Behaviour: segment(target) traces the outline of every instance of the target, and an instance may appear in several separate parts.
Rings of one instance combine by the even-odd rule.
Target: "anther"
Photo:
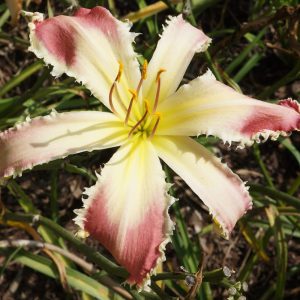
[[[145,119],[147,115],[149,112],[148,108],[149,108],[148,104],[145,100],[145,112],[143,116],[141,118],[136,124],[130,131],[128,135],[130,137],[133,133],[140,125]]]
[[[116,111],[113,104],[113,92],[116,87],[116,84],[118,81],[119,83],[123,72],[123,65],[119,60],[118,64],[119,62],[119,68],[118,73],[110,89],[109,96],[109,104],[111,109],[113,113],[116,113]]]
[[[156,81],[157,83],[160,79],[161,74],[164,72],[166,72],[166,69],[161,69],[157,72]]]
[[[145,59],[143,64],[141,77],[145,80],[147,76],[147,72],[148,64],[147,60]]]
[[[125,125],[127,125],[130,115],[130,113],[132,109],[133,102],[136,100],[137,96],[137,91],[129,89],[129,91],[131,94],[132,95],[129,106],[128,107],[125,119]]]
[[[161,116],[161,114],[157,112],[153,114],[155,115],[153,116],[157,116],[157,118],[154,126],[149,137],[152,138],[154,135],[157,129]]]
[[[137,87],[137,95],[138,95],[144,80],[146,79],[147,75],[147,70],[148,64],[147,60],[144,60],[143,66],[142,67],[141,78]]]
[[[137,98],[137,91],[132,89],[128,89],[129,93],[133,96],[131,97],[135,99]]]
[[[160,78],[162,73],[166,71],[165,69],[160,69],[157,73],[156,79],[157,85],[157,87],[155,99],[153,108],[153,112],[154,114],[156,110],[158,105],[159,99],[160,90],[161,84],[161,78]]]

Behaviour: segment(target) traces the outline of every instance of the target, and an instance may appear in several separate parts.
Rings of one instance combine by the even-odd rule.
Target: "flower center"
[[[159,100],[161,84],[161,74],[167,70],[161,69],[157,72],[156,81],[156,89],[155,100],[154,98],[152,109],[150,107],[149,101],[145,99],[142,100],[143,105],[142,110],[144,111],[142,115],[134,122],[136,123],[129,122],[132,114],[134,105],[138,105],[139,94],[144,81],[147,77],[147,69],[148,65],[147,60],[145,60],[142,67],[141,74],[141,78],[138,84],[136,89],[128,89],[131,96],[129,103],[127,107],[125,105],[122,101],[119,101],[122,108],[126,113],[124,121],[124,124],[130,128],[128,136],[130,137],[137,134],[151,138],[154,136],[159,124],[161,117],[160,113],[157,110]],[[118,114],[113,103],[113,94],[117,89],[117,85],[120,81],[123,71],[123,64],[119,61],[119,68],[118,73],[111,87],[109,94],[109,103],[111,110],[114,114]]]

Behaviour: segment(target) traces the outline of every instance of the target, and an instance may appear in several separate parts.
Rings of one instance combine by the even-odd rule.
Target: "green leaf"
[[[38,71],[44,67],[44,65],[42,61],[37,61],[25,69],[20,72],[19,74],[14,77],[3,86],[0,91],[0,97],[1,97],[25,80],[33,74]],[[0,102],[1,104],[1,99]]]
[[[90,295],[100,300],[112,300],[111,296],[116,297],[115,293],[95,280],[88,276],[78,271],[68,267],[66,267],[66,271],[67,279],[68,284],[75,289],[81,291]],[[14,261],[21,263],[26,266],[54,279],[59,280],[59,275],[53,262],[49,259],[29,252],[24,250],[20,250],[19,252],[14,255]],[[120,300],[125,298],[119,296],[113,299]]]

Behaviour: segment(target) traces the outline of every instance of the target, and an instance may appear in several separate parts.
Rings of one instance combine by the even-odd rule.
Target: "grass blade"
[[[14,77],[3,86],[0,91],[0,98],[12,89],[17,86],[22,82],[33,74],[38,71],[44,67],[44,65],[42,61],[37,61],[22,71],[17,75]],[[1,99],[0,102],[1,104]]]

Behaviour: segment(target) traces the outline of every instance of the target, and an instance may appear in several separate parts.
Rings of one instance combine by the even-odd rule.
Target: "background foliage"
[[[95,183],[94,171],[100,169],[114,152],[108,150],[81,154],[34,168],[19,178],[2,180],[0,207],[0,299],[197,299],[201,300],[224,299],[300,299],[300,226],[299,219],[300,153],[297,149],[300,144],[300,135],[294,133],[291,137],[259,145],[243,150],[233,151],[214,138],[199,137],[198,141],[223,158],[243,180],[247,180],[254,200],[254,208],[237,225],[230,240],[224,240],[216,230],[206,209],[201,202],[177,176],[167,169],[168,179],[175,183],[171,192],[181,200],[171,207],[171,216],[177,224],[172,243],[167,248],[167,260],[153,279],[150,292],[140,293],[126,285],[120,285],[126,276],[126,271],[115,264],[111,256],[93,240],[80,240],[74,236],[76,229],[72,221],[74,217],[73,209],[81,207],[81,193],[84,187]],[[76,5],[87,7],[102,5],[108,8],[121,19],[130,19],[133,23],[133,31],[144,33],[137,37],[135,49],[149,60],[153,52],[167,15],[182,13],[194,25],[202,28],[213,40],[212,46],[203,54],[196,55],[184,78],[189,80],[202,73],[209,67],[219,80],[246,94],[268,101],[290,97],[300,100],[300,63],[299,26],[300,6],[297,0],[235,0],[149,1],[144,0],[128,1],[107,0],[49,1],[23,1],[23,10],[44,12],[50,16],[61,14],[71,14]],[[6,3],[0,3],[0,131],[8,128],[30,116],[47,115],[54,109],[60,111],[102,109],[101,104],[84,88],[65,76],[55,79],[50,76],[50,69],[28,52],[28,33],[26,20],[21,17],[18,21],[18,8],[22,1],[6,1],[18,4],[10,11]]]

